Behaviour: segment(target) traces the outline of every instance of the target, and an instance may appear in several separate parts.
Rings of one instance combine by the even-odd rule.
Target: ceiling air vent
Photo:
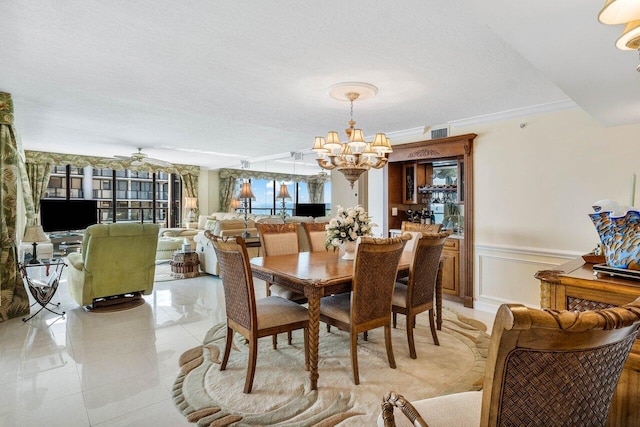
[[[445,138],[449,136],[449,126],[439,126],[441,127],[431,128],[429,133],[430,135],[430,139],[434,139]]]

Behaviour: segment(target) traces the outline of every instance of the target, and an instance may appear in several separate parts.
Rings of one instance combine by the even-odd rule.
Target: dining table
[[[252,274],[255,278],[304,294],[308,301],[309,323],[309,343],[310,381],[312,390],[316,390],[319,376],[318,369],[318,357],[320,318],[320,301],[322,297],[351,291],[351,283],[353,276],[354,260],[344,260],[337,251],[319,251],[315,252],[300,252],[296,254],[259,257],[250,259]],[[442,320],[442,282],[438,280],[435,288],[437,330],[441,330]],[[398,264],[398,277],[407,277],[412,259],[412,252],[404,251]]]

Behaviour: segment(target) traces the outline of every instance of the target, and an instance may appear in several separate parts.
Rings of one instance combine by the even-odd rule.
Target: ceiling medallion
[[[386,165],[388,154],[393,151],[388,137],[383,133],[376,133],[373,142],[367,142],[364,138],[362,130],[354,128],[356,123],[353,119],[353,101],[370,98],[377,94],[377,87],[368,83],[355,82],[339,83],[330,87],[327,93],[333,98],[339,100],[345,100],[350,102],[350,117],[349,126],[345,131],[349,140],[341,142],[337,131],[329,131],[326,138],[316,136],[312,150],[317,153],[317,161],[320,167],[327,170],[335,169],[341,172],[353,188],[360,175],[371,168],[380,169]]]

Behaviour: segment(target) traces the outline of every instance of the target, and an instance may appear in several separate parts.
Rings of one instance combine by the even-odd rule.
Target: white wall
[[[335,171],[331,171],[331,205],[333,210],[339,205],[343,207],[351,207],[356,205],[359,203],[358,196],[358,191],[359,187],[357,183],[352,190],[350,185],[342,173]]]
[[[220,203],[219,202],[219,171],[205,170],[201,168],[198,185],[198,193],[200,214],[209,214],[215,212],[219,212]]]
[[[539,281],[532,276],[536,271],[552,268],[591,250],[600,240],[587,215],[592,212],[593,201],[606,198],[629,204],[632,173],[640,174],[639,145],[640,125],[604,128],[579,108],[547,114],[453,129],[452,134],[477,133],[474,147],[475,243],[474,305],[478,308],[494,311],[503,302],[516,302],[539,307]],[[380,180],[370,175],[369,200],[372,215],[377,215],[380,208]]]

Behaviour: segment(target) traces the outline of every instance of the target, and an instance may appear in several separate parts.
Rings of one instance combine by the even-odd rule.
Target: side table
[[[27,318],[21,319],[25,322],[29,320],[39,313],[44,309],[59,316],[64,316],[65,312],[58,313],[47,307],[47,305],[51,305],[55,307],[59,307],[60,303],[55,304],[50,302],[57,290],[62,272],[66,265],[63,259],[59,258],[53,259],[45,259],[39,260],[39,263],[20,263],[19,265],[23,278],[26,283],[29,290],[35,301],[30,307],[33,307],[36,303],[41,306],[38,311]],[[44,281],[29,277],[28,270],[37,267],[45,267],[47,271],[48,279]],[[51,267],[54,267],[53,271],[49,271]]]
[[[197,277],[199,274],[199,268],[198,268],[200,261],[197,252],[193,251],[189,252],[176,251],[173,254],[170,264],[172,277],[179,279]]]

